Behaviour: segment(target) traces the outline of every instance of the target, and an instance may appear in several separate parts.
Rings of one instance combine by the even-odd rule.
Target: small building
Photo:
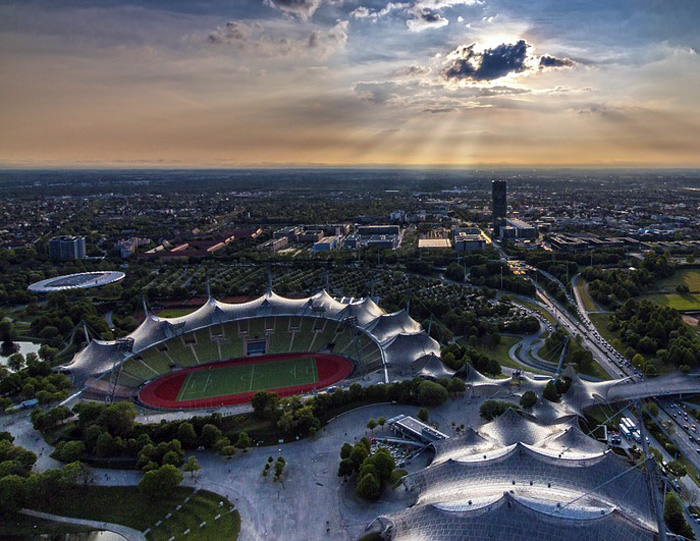
[[[324,251],[331,251],[337,249],[338,245],[338,236],[328,236],[322,238],[316,242],[313,246],[313,251],[319,252]]]
[[[449,436],[412,417],[402,414],[388,420],[387,424],[393,431],[407,438],[427,444],[433,443],[440,440],[448,439]]]
[[[459,252],[466,252],[483,251],[486,245],[486,241],[481,234],[466,233],[460,232],[454,236],[454,249]]]
[[[289,242],[295,242],[298,240],[299,236],[303,232],[303,228],[300,226],[289,226],[275,231],[273,235],[275,239],[287,238]]]
[[[357,234],[361,236],[386,235],[400,235],[400,226],[396,225],[373,225],[371,226],[361,226],[357,228]]]
[[[418,239],[418,249],[452,249],[452,244],[450,238],[426,238],[424,239]]]
[[[538,232],[536,227],[518,218],[507,218],[505,229],[507,230],[511,228],[515,231],[515,236],[503,236],[506,235],[513,235],[509,232],[503,233],[504,228],[502,225],[500,234],[501,238],[509,238],[528,239],[532,240],[537,238]]]
[[[289,245],[289,239],[285,236],[282,237],[270,239],[257,246],[257,250],[264,251],[276,252]]]
[[[324,237],[322,229],[306,229],[302,233],[298,235],[298,242],[308,243],[312,242],[314,243],[319,241]]]

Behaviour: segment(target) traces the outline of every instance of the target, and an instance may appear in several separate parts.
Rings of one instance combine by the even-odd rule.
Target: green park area
[[[191,488],[179,487],[154,499],[147,498],[136,486],[116,486],[110,487],[88,486],[83,489],[77,500],[74,492],[56,493],[49,503],[31,506],[37,510],[68,517],[80,518],[119,524],[141,531],[150,530],[146,538],[155,541],[165,541],[174,536],[179,539],[187,529],[191,530],[184,538],[193,541],[217,541],[221,539],[236,539],[240,529],[240,517],[237,511],[230,512],[231,503],[221,496],[205,490],[194,492]],[[169,513],[171,518],[165,519]]]
[[[583,279],[579,277],[576,283],[576,287],[580,296],[582,302],[586,311],[597,311],[598,307],[588,292],[587,287],[587,282]]]
[[[700,294],[686,293],[668,293],[664,294],[651,294],[640,297],[640,299],[645,299],[653,302],[661,306],[672,308],[679,311],[700,311]]]
[[[658,289],[667,292],[675,292],[677,286],[686,286],[690,293],[700,293],[700,269],[679,269],[671,276],[662,280],[658,284]]]

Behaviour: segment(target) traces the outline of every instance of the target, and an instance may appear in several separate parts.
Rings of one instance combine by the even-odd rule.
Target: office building
[[[86,256],[85,237],[63,235],[65,236],[56,237],[49,240],[49,255],[52,260],[57,261],[73,260],[84,259]]]
[[[505,220],[507,212],[507,184],[505,180],[492,180],[492,209],[494,229],[497,231],[500,226],[505,224]]]

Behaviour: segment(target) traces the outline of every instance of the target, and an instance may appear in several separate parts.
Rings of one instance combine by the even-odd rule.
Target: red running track
[[[327,387],[349,376],[353,368],[352,364],[348,359],[334,355],[313,353],[300,353],[296,354],[279,354],[233,359],[181,370],[167,374],[148,384],[138,393],[138,397],[141,402],[150,406],[167,409],[192,409],[216,407],[239,404],[250,402],[255,392],[241,393],[195,400],[177,401],[177,397],[186,378],[190,372],[206,370],[213,366],[219,368],[228,365],[238,365],[255,364],[304,357],[313,357],[316,363],[318,379],[315,383],[285,387],[276,389],[268,389],[269,392],[274,392],[282,396],[289,396],[303,394]]]

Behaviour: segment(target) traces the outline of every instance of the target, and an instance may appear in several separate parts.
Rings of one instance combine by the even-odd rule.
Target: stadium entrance
[[[255,355],[264,355],[267,350],[267,340],[251,340],[246,342],[246,353],[248,356]]]

